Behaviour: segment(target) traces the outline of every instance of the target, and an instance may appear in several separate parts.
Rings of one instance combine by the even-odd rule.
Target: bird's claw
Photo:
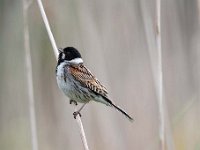
[[[74,117],[75,120],[78,114],[81,118],[81,116],[80,112],[77,111],[73,113]]]
[[[74,103],[77,107],[78,103],[74,100],[70,100],[70,104]]]

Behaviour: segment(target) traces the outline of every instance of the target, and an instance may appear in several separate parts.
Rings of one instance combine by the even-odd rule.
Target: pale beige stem
[[[162,63],[162,57],[161,40],[161,0],[156,0],[156,43],[158,55],[158,64],[157,68],[158,78],[157,82],[158,98],[159,112],[160,116],[159,117],[160,123],[159,132],[160,136],[161,150],[165,150],[165,121],[164,106],[163,89],[163,80]]]
[[[40,11],[41,14],[47,30],[48,34],[49,37],[54,51],[55,56],[56,56],[57,59],[58,57],[58,50],[55,40],[51,31],[49,23],[46,15],[44,9],[43,5],[41,0],[37,0]],[[85,150],[89,150],[85,134],[81,119],[79,115],[77,115],[76,119],[78,124],[80,133],[81,139],[83,143],[84,148]],[[75,110],[76,112],[76,108],[75,106]]]
[[[28,13],[28,9],[32,1],[23,0],[23,10],[24,28],[24,41],[25,57],[25,61],[27,77],[28,94],[29,104],[29,110],[31,134],[31,140],[32,150],[38,150],[38,141],[37,134],[36,119],[35,108],[34,91],[33,84],[32,69],[32,65],[30,49],[29,32],[28,23],[28,19],[27,15]]]

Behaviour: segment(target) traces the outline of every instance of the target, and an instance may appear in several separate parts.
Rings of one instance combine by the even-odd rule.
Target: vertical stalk
[[[31,56],[30,49],[29,32],[28,23],[28,19],[27,14],[28,16],[28,10],[31,1],[23,0],[23,7],[24,29],[24,40],[25,58],[26,69],[27,77],[28,94],[29,104],[30,125],[31,131],[31,138],[32,150],[38,150],[38,140],[37,136],[36,119],[35,109],[34,94],[33,82],[32,71],[32,67]]]
[[[53,48],[55,56],[56,56],[57,59],[58,55],[58,50],[55,40],[51,31],[50,27],[45,11],[41,0],[37,0],[41,15],[42,15],[42,18],[44,22],[47,32]],[[81,139],[83,143],[84,148],[85,150],[89,150],[85,134],[81,119],[79,115],[77,115],[76,119],[78,124],[80,133]],[[75,106],[75,110],[76,112],[76,108]]]
[[[157,87],[158,85],[157,91],[158,89],[158,98],[159,112],[160,116],[159,119],[160,123],[159,132],[160,136],[161,150],[164,150],[165,148],[165,123],[164,108],[163,91],[163,80],[162,63],[162,57],[161,40],[161,0],[156,0],[156,43],[158,55],[158,62],[157,66],[158,80]]]

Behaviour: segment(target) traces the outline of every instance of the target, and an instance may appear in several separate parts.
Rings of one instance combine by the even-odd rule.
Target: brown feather
[[[83,85],[88,88],[94,92],[103,96],[107,97],[108,92],[107,91],[107,90],[98,80],[83,64],[78,64],[80,65],[74,65],[70,67],[69,66],[69,70],[72,76]]]

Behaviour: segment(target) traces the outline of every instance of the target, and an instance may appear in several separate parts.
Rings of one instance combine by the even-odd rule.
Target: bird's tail
[[[123,115],[129,119],[129,121],[133,122],[134,120],[131,116],[118,106],[113,103],[112,101],[105,97],[103,98],[112,106],[117,110],[123,114]]]
[[[132,122],[134,121],[132,117],[123,110],[118,106],[116,106],[116,105],[112,103],[111,105],[124,115]]]

